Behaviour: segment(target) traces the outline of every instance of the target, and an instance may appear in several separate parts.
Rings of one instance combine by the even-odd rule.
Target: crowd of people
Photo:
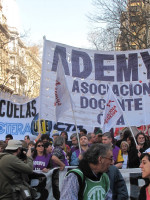
[[[64,179],[64,183],[60,192],[59,189],[59,175],[58,170],[53,173],[53,192],[55,199],[65,200],[76,199],[93,199],[104,199],[123,200],[128,199],[128,193],[126,184],[119,170],[119,169],[136,168],[141,168],[143,178],[150,178],[150,142],[149,137],[142,132],[139,132],[134,139],[129,129],[123,132],[122,137],[118,140],[114,139],[112,131],[102,134],[101,129],[95,129],[92,133],[88,133],[86,129],[81,129],[78,135],[76,132],[71,135],[69,140],[67,132],[63,131],[60,134],[57,130],[53,132],[52,138],[46,134],[39,134],[37,138],[32,142],[29,135],[25,135],[24,140],[14,140],[11,134],[6,135],[5,141],[0,140],[0,180],[4,180],[4,182],[0,184],[0,199],[12,199],[12,193],[11,193],[14,176],[18,180],[17,184],[21,183],[22,173],[29,174],[34,172],[32,171],[41,171],[45,173],[54,168],[59,166],[59,170],[64,170],[65,166],[75,166],[75,169],[69,170]],[[147,199],[150,197],[150,187],[148,182],[141,190],[139,197],[139,199]],[[23,159],[25,155],[27,159]],[[146,196],[143,198],[143,194]]]

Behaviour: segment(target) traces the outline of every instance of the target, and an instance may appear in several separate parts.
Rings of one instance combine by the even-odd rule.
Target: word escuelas
[[[37,114],[36,111],[37,113],[36,105],[36,101],[35,99],[31,101],[26,104],[17,104],[14,103],[6,100],[0,100],[0,117],[17,118],[28,118],[33,117]],[[27,106],[25,107],[24,105],[25,105]]]

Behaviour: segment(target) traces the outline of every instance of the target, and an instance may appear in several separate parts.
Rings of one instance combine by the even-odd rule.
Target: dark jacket
[[[150,183],[147,184],[142,187],[141,187],[139,196],[138,200],[146,200],[146,188],[149,184]]]
[[[16,156],[12,154],[6,153],[0,153],[0,200],[12,200],[12,186],[18,185],[22,184],[22,174],[31,174],[33,171],[33,162],[32,158],[27,157],[26,163],[25,163],[20,159]]]
[[[115,200],[128,200],[128,193],[127,189],[126,184],[121,174],[121,173],[117,167],[113,165],[112,164],[109,168],[107,173],[109,177],[110,181],[110,187],[112,191],[113,197],[112,199]]]

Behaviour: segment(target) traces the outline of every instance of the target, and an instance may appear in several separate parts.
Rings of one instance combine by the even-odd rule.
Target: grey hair
[[[110,132],[106,132],[101,136],[103,137],[104,136],[105,137],[112,138],[112,136]]]
[[[110,145],[104,144],[100,144],[99,143],[91,145],[88,149],[83,155],[83,159],[84,161],[89,163],[96,164],[98,163],[98,159],[100,156],[105,157],[107,155],[108,151],[112,151],[112,147]]]
[[[54,143],[54,147],[58,146],[62,146],[65,142],[65,138],[61,136],[59,136],[55,139]]]
[[[77,133],[73,133],[70,137],[71,141],[74,137],[77,139]]]

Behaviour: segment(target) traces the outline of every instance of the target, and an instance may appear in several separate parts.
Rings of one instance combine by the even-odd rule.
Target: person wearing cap
[[[53,139],[53,141],[54,143],[56,139],[59,135],[59,132],[56,130],[54,130],[52,135]]]
[[[9,140],[8,143],[7,147],[5,148],[5,152],[1,153],[0,154],[0,199],[7,200],[11,200],[13,199],[12,194],[13,196],[13,188],[17,186],[18,185],[22,185],[23,180],[22,178],[22,174],[31,174],[33,171],[33,161],[31,155],[31,150],[28,151],[26,155],[27,155],[26,162],[24,162],[20,159],[18,157],[21,152],[22,144],[22,142],[18,140]]]

